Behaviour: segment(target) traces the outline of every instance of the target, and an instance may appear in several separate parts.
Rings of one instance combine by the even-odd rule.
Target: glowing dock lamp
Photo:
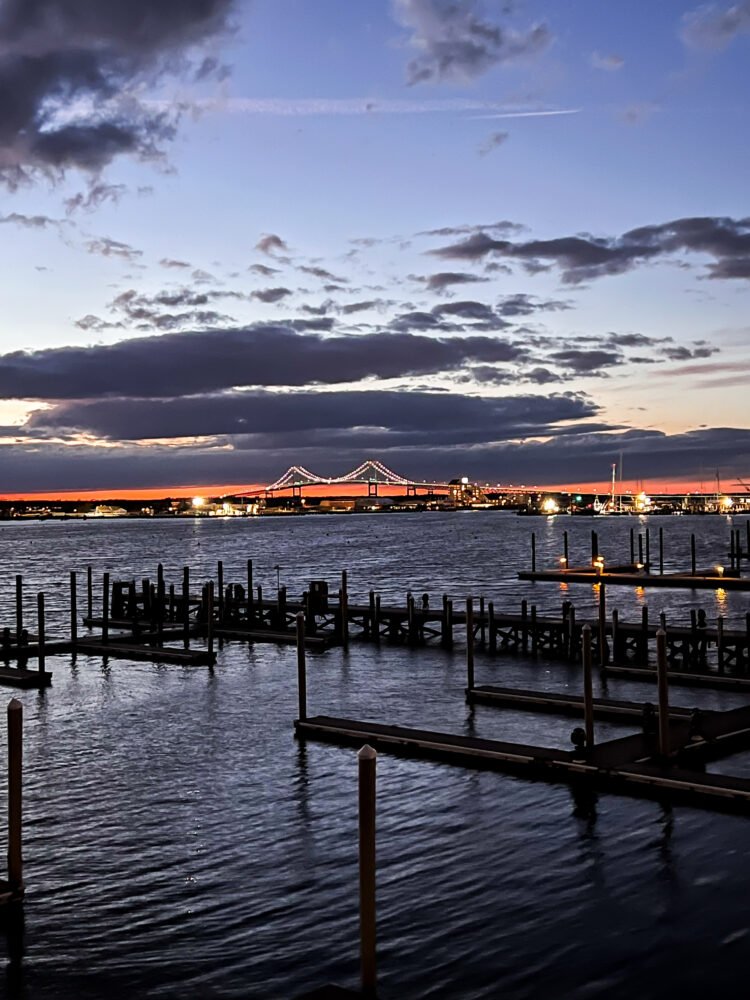
[[[559,511],[559,504],[552,498],[546,498],[543,502],[541,508],[542,512],[547,515],[556,515]]]
[[[198,509],[204,507],[206,503],[206,498],[199,496],[197,496],[192,499],[192,506]]]
[[[636,569],[639,570],[639,571],[644,569],[644,563],[639,562],[637,563],[636,564]]]
[[[562,569],[566,569],[567,567],[568,559],[564,556],[559,557],[559,562]]]
[[[593,566],[598,574],[602,573],[604,566],[604,558],[601,556],[598,557],[593,560]]]
[[[725,567],[721,565],[718,565],[714,568],[716,568],[716,572],[719,577],[723,577]]]

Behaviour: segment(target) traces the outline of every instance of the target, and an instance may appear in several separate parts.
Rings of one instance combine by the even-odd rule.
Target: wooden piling
[[[38,669],[40,673],[45,673],[45,668],[46,651],[45,644],[45,596],[43,592],[39,592],[37,596],[37,624],[38,646]]]
[[[690,539],[691,551],[691,575],[694,576],[696,575],[696,547],[695,534],[691,533]]]
[[[89,621],[93,616],[93,573],[92,566],[88,564],[87,569],[87,617]]]
[[[531,636],[531,649],[532,655],[536,655],[538,647],[537,615],[537,609],[535,604],[531,604],[530,617],[531,626],[530,624]]]
[[[480,629],[480,643],[483,649],[486,642],[485,602],[484,596],[480,596],[479,601]]]
[[[220,624],[222,624],[224,619],[224,569],[222,560],[218,560],[217,565],[217,589],[218,587],[217,601],[218,619]]]
[[[576,616],[575,605],[570,606],[567,622],[568,628],[568,655],[570,660],[574,660],[576,657]]]
[[[592,670],[592,657],[591,628],[587,623],[582,630],[583,691],[584,707],[584,724],[586,739],[586,748],[590,750],[594,747],[595,738],[594,729],[594,716]]]
[[[206,602],[207,606],[206,629],[207,648],[209,664],[213,661],[213,644],[214,640],[213,629],[214,603],[214,581],[210,580],[207,585]]]
[[[446,603],[446,623],[445,627],[446,631],[447,649],[453,649],[453,601],[449,598]]]
[[[568,533],[566,529],[563,533],[563,549],[564,567],[565,569],[569,568],[569,550]]]
[[[14,698],[9,703],[7,709],[8,749],[8,880],[11,891],[15,893],[23,893],[22,824],[22,782],[23,760],[23,708],[20,701]]]
[[[376,990],[376,767],[377,753],[371,746],[365,744],[358,753],[359,843],[360,932],[361,983],[363,997],[374,998]]]
[[[20,646],[23,640],[23,578],[21,574],[15,576],[15,599],[16,621],[16,643]]]
[[[497,631],[494,612],[494,604],[491,600],[488,604],[488,621],[489,649],[490,653],[495,654],[497,651]]]
[[[638,534],[638,562],[640,566],[645,566],[644,554],[643,545],[643,536],[640,531]]]
[[[606,635],[606,590],[604,581],[600,580],[599,584],[598,605],[598,631],[599,653],[599,664],[602,668],[607,665],[608,655]]]
[[[344,585],[339,591],[340,630],[341,640],[344,651],[348,650],[349,642],[348,611],[348,595]],[[342,584],[346,585],[346,571],[342,571]]]
[[[521,627],[522,631],[522,647],[525,654],[528,650],[528,624],[527,624],[528,608],[527,599],[522,599],[521,604],[521,611],[522,623]]]
[[[105,572],[103,575],[102,598],[102,644],[106,645],[109,640],[109,573]]]
[[[467,686],[471,691],[474,687],[474,639],[473,616],[473,597],[467,597],[466,602],[466,638],[467,650],[466,654],[467,670]]]
[[[531,537],[531,569],[532,573],[536,571],[536,536],[534,532],[532,532]]]
[[[71,643],[74,648],[77,643],[77,575],[75,571],[70,571],[70,623]]]
[[[182,593],[183,631],[183,639],[185,648],[188,648],[190,631],[190,569],[187,565],[183,567]]]
[[[730,569],[733,570],[735,569],[735,534],[734,530],[730,530],[730,548],[729,552],[730,564]]]
[[[598,536],[596,531],[592,529],[591,534],[591,559],[592,565],[598,557],[599,553],[598,542]]]
[[[381,602],[381,598],[379,594],[376,594],[375,599],[375,636],[377,644],[380,645],[381,635],[380,622]]]
[[[375,631],[374,627],[375,623],[375,592],[371,589],[369,592],[369,613],[368,624],[369,622],[368,632],[370,639],[375,639]]]
[[[717,656],[718,670],[719,674],[725,674],[724,649],[724,618],[720,614],[717,618]]]
[[[248,624],[252,623],[253,615],[253,563],[252,559],[247,559],[247,616]]]
[[[667,660],[666,632],[660,628],[656,634],[657,656],[658,711],[659,754],[666,758],[670,752],[669,731],[669,706]]]
[[[645,567],[648,572],[650,572],[651,563],[650,546],[650,528],[646,527],[645,532]]]
[[[298,713],[300,721],[305,721],[307,717],[306,661],[305,656],[305,618],[304,613],[300,612],[295,615],[296,633],[297,665],[298,685]]]
[[[642,609],[641,635],[640,650],[642,658],[642,663],[644,666],[648,664],[649,648],[649,620],[648,607],[644,605]]]
[[[611,631],[612,637],[611,661],[617,665],[619,658],[619,614],[617,609],[613,609],[611,617],[612,621],[612,627]]]

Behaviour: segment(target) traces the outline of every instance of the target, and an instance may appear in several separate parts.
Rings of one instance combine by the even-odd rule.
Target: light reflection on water
[[[353,750],[294,742],[291,723],[296,713],[295,656],[289,648],[227,645],[214,672],[123,661],[50,658],[55,683],[48,692],[23,692],[26,733],[26,924],[24,986],[28,998],[109,997],[288,997],[329,980],[357,984],[356,764]],[[662,997],[666,983],[684,995],[743,996],[749,950],[750,828],[745,820],[382,755],[379,760],[378,892],[382,994],[386,998]],[[0,524],[0,624],[13,620],[13,573],[25,574],[29,617],[38,588],[47,591],[50,629],[62,631],[67,621],[68,570],[92,563],[97,573],[153,578],[158,560],[173,582],[188,562],[196,582],[225,560],[225,580],[244,579],[246,557],[253,556],[257,583],[274,590],[277,570],[292,594],[319,576],[334,582],[346,566],[353,599],[364,599],[372,586],[391,601],[413,592],[486,595],[500,612],[523,599],[558,613],[562,599],[573,599],[578,613],[594,614],[597,592],[589,585],[536,585],[517,582],[514,571],[528,564],[531,530],[537,531],[537,565],[554,565],[568,529],[572,564],[580,564],[591,541],[589,520],[521,518],[485,513],[218,521]],[[465,706],[463,653],[354,644],[348,652],[309,656],[310,711],[552,746],[567,746],[575,720]],[[627,621],[648,599],[650,614],[683,622],[692,606],[744,623],[747,595],[608,589],[608,603]],[[577,692],[581,675],[575,666],[490,657],[476,653],[477,681]],[[663,518],[668,571],[689,565],[689,532],[699,534],[700,564],[716,561],[728,544],[724,518]],[[629,520],[595,521],[607,559],[627,559]],[[672,692],[675,704],[723,707],[737,703],[737,695],[682,689]],[[595,693],[653,700],[653,688],[609,679]],[[610,724],[597,727],[600,740],[629,730]],[[720,765],[747,774],[745,757]]]

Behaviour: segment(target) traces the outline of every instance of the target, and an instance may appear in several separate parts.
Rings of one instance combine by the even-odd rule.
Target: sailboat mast
[[[616,476],[617,464],[613,462],[612,467],[611,497],[611,510],[614,511],[616,503]]]

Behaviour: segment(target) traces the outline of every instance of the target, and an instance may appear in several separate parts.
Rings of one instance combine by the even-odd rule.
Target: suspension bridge
[[[294,496],[299,496],[305,487],[328,487],[358,485],[367,485],[369,496],[377,496],[380,487],[395,487],[406,492],[406,495],[416,495],[418,490],[434,493],[449,493],[464,485],[468,485],[468,480],[457,479],[452,482],[432,482],[412,480],[393,471],[377,460],[369,459],[345,474],[334,477],[321,476],[299,465],[292,466],[281,476],[271,484],[242,493],[242,496],[253,496],[289,492]]]

